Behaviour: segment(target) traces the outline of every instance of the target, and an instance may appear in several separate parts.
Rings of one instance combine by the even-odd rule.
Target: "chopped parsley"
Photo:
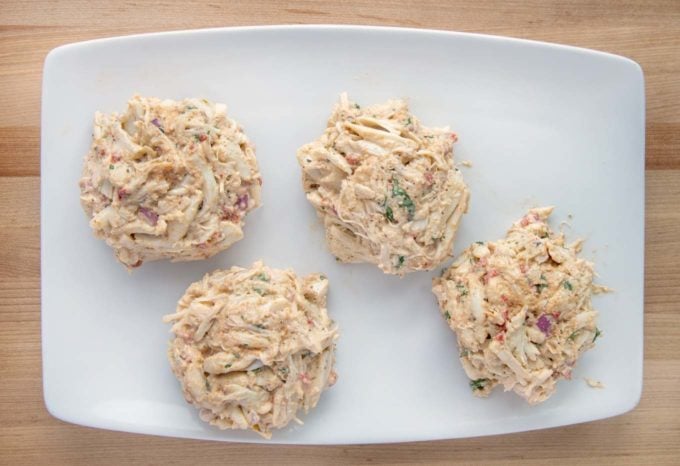
[[[598,337],[600,337],[603,333],[600,329],[596,327],[595,332],[595,334],[592,341],[594,343]]]
[[[390,223],[396,223],[396,220],[395,220],[392,208],[390,206],[386,206],[385,209],[385,216]]]
[[[539,294],[546,288],[548,287],[548,285],[546,277],[542,274],[540,276],[541,283],[535,284],[536,290]]]
[[[473,391],[476,390],[482,390],[486,385],[489,381],[489,379],[485,378],[481,378],[479,379],[473,380],[469,382],[469,384]]]
[[[468,290],[466,286],[464,284],[460,283],[456,283],[456,288],[459,292],[461,296],[465,296],[468,295]]]
[[[396,266],[397,268],[401,268],[403,266],[405,259],[405,257],[403,256],[399,256],[398,258],[398,262]]]
[[[484,242],[482,241],[476,241],[475,243],[479,245],[484,245]]]
[[[116,167],[112,164],[110,164],[109,167],[110,170],[112,170]]]
[[[260,288],[254,287],[253,290],[261,296],[263,296],[265,293],[265,291]]]
[[[577,336],[581,329],[578,329],[573,332],[568,336],[568,340],[573,341],[575,341],[576,336]]]
[[[259,367],[251,370],[253,371],[251,372],[258,373],[262,370],[264,366],[261,366]]]
[[[464,348],[460,351],[459,356],[460,358],[465,357],[469,355],[470,353],[470,351],[466,348]]]
[[[255,327],[259,329],[265,329],[266,327],[262,324],[261,324],[257,323],[259,324],[254,324]]]
[[[562,283],[564,289],[571,291],[573,290],[573,286],[572,285],[568,280],[564,280]]]
[[[355,103],[353,104],[354,108],[359,109],[361,108],[359,104]]]
[[[261,281],[268,282],[269,282],[270,279],[269,278],[265,273],[260,273],[256,275],[255,274],[255,278]]]
[[[409,116],[405,123],[405,125],[410,125],[412,124],[412,120],[410,116]]]
[[[449,311],[447,311],[444,313],[444,317],[445,317],[447,321],[451,319],[451,316]]]
[[[232,365],[233,364],[225,364],[225,369],[229,369]]]
[[[394,176],[392,179],[392,196],[393,198],[397,197],[401,198],[401,202],[399,204],[400,207],[404,207],[407,211],[408,219],[409,221],[413,219],[415,212],[415,205],[412,200],[408,194],[404,189],[400,187],[397,179]]]

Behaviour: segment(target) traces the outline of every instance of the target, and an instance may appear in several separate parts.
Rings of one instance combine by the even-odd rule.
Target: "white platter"
[[[57,418],[83,425],[150,434],[246,442],[264,441],[252,432],[219,431],[202,423],[193,408],[186,404],[164,356],[170,329],[160,318],[172,310],[188,285],[212,269],[249,264],[261,258],[274,267],[292,267],[300,274],[322,270],[331,280],[329,310],[340,326],[337,368],[340,378],[302,425],[275,432],[271,443],[325,444],[387,442],[465,437],[529,430],[594,420],[627,412],[637,404],[641,393],[643,348],[644,154],[644,88],[641,67],[626,58],[582,49],[497,37],[433,31],[339,26],[282,27],[190,31],[117,38],[69,45],[53,50],[45,61],[42,109],[42,328],[44,395],[47,408]],[[364,105],[404,96],[424,125],[450,125],[459,135],[455,159],[472,161],[474,167],[462,170],[472,192],[470,212],[463,219],[455,251],[474,241],[496,239],[531,206],[556,205],[553,226],[572,215],[569,238],[586,238],[585,255],[595,261],[602,282],[617,292],[594,299],[604,336],[580,361],[571,382],[559,382],[557,393],[543,405],[530,407],[514,395],[496,390],[489,399],[474,398],[457,357],[455,338],[439,315],[430,287],[431,273],[416,273],[402,279],[385,275],[370,265],[339,265],[324,247],[323,232],[303,194],[295,154],[297,147],[319,136],[341,90]],[[248,216],[245,239],[209,261],[186,263],[149,263],[129,275],[105,244],[93,237],[79,203],[78,181],[83,157],[89,147],[94,111],[122,111],[132,93],[168,98],[203,97],[227,104],[229,114],[241,122],[256,147],[263,177],[263,207]],[[597,378],[607,386],[604,390],[589,389],[581,377]]]

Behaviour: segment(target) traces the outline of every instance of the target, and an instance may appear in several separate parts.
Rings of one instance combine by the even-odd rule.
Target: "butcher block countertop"
[[[624,0],[588,1],[554,0],[467,2],[374,0],[370,2],[354,1],[195,1],[4,1],[0,10],[0,284],[0,463],[9,465],[62,464],[77,465],[116,464],[273,464],[296,465],[347,464],[677,464],[680,454],[680,202],[680,1],[643,1]],[[90,39],[147,32],[214,27],[272,24],[363,24],[475,32],[546,41],[601,50],[629,57],[643,66],[646,84],[646,174],[644,380],[641,402],[633,411],[615,418],[561,428],[492,437],[398,444],[320,447],[236,444],[167,438],[99,430],[68,424],[49,416],[42,398],[40,305],[40,114],[42,67],[47,52],[60,45]]]

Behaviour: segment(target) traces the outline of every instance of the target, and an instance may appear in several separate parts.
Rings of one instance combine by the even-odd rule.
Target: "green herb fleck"
[[[460,283],[456,283],[456,287],[459,292],[460,296],[464,296],[468,295],[468,290],[466,286],[464,284]]]
[[[259,329],[265,329],[266,327],[262,324],[261,324],[257,323],[259,324],[254,324],[255,327]]]
[[[412,200],[408,194],[404,189],[400,187],[397,179],[394,176],[392,179],[392,197],[399,197],[402,199],[398,206],[406,208],[409,221],[413,219],[415,212],[415,205]]]
[[[270,279],[269,278],[265,273],[260,273],[256,275],[255,274],[255,278],[261,281],[268,282],[269,282]]]
[[[600,337],[603,333],[600,329],[596,327],[595,334],[593,338],[592,343],[594,343],[598,337]]]
[[[109,167],[110,170],[112,170],[116,167],[112,164],[110,164]]]
[[[460,351],[459,356],[460,358],[465,357],[467,357],[470,353],[470,351],[466,348],[464,348]]]
[[[391,224],[392,223],[396,223],[396,220],[395,220],[392,208],[390,206],[386,206],[385,209],[385,216]]]
[[[568,336],[568,340],[573,341],[575,341],[577,335],[580,331],[582,329],[578,329],[573,332]]]
[[[225,364],[225,369],[229,369],[232,365],[233,364]]]
[[[404,263],[405,259],[405,257],[403,256],[399,256],[397,266],[396,264],[397,269],[402,267]]]
[[[444,313],[444,317],[445,317],[447,321],[451,319],[451,316],[449,311],[447,311]]]
[[[476,241],[475,243],[479,245],[484,245],[484,242],[482,241]]]
[[[407,126],[412,124],[412,120],[410,116],[409,116],[406,121],[405,123]]]
[[[254,287],[253,290],[261,296],[263,296],[265,293],[265,291],[260,288]]]
[[[264,366],[260,366],[260,367],[253,369],[252,372],[257,373],[258,373],[262,370]]]
[[[536,290],[539,294],[546,288],[548,287],[548,285],[546,277],[542,274],[540,276],[541,283],[535,284]]]
[[[473,391],[476,390],[480,390],[484,388],[489,381],[489,379],[485,378],[481,378],[479,379],[473,380],[469,382],[469,384]]]
[[[355,103],[353,104],[354,108],[359,109],[361,108],[359,104]]]
[[[568,280],[564,280],[562,283],[563,287],[568,290],[571,291],[573,290],[573,286],[572,285]]]

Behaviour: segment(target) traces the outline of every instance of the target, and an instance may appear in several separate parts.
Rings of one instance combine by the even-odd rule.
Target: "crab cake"
[[[364,108],[350,101],[343,93],[328,122],[327,129],[319,139],[300,148],[296,156],[303,172],[303,187],[307,197],[324,223],[327,244],[331,252],[342,262],[365,262],[375,264],[386,273],[402,275],[409,272],[432,269],[450,257],[457,228],[462,215],[467,211],[469,192],[460,172],[453,164],[453,145],[457,138],[450,130],[425,127],[412,115],[404,101],[396,100]]]
[[[323,391],[335,383],[337,377],[334,367],[335,342],[338,336],[337,325],[328,317],[326,306],[328,279],[319,273],[299,278],[290,270],[275,270],[258,262],[248,269],[234,267],[229,270],[218,270],[204,276],[202,280],[191,285],[179,302],[176,313],[165,317],[163,321],[172,323],[173,338],[170,344],[168,355],[172,370],[179,380],[186,400],[199,409],[201,419],[222,429],[251,429],[270,439],[272,429],[285,427],[292,419],[298,422],[297,413],[301,409],[306,412],[315,407]]]
[[[121,263],[130,268],[140,266],[143,262],[163,259],[181,261],[208,258],[225,249],[242,238],[245,214],[260,205],[260,177],[253,147],[239,125],[226,115],[226,107],[203,99],[167,100],[133,96],[124,115],[95,113],[93,139],[90,151],[86,156],[80,186],[81,202],[96,236],[105,240]]]
[[[593,346],[600,333],[596,325],[597,315],[591,304],[591,294],[607,290],[593,283],[593,264],[579,257],[581,241],[566,246],[564,235],[552,232],[547,222],[553,208],[532,209],[511,227],[505,238],[494,242],[476,243],[466,249],[442,277],[433,279],[433,291],[438,300],[441,311],[458,340],[460,360],[469,378],[474,394],[485,397],[498,384],[522,397],[531,404],[543,402],[554,393],[558,379],[571,377],[571,372],[581,354]]]

